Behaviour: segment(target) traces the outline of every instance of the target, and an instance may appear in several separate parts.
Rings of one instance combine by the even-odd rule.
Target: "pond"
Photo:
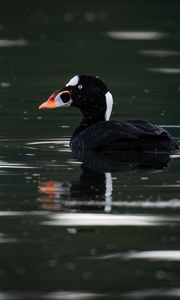
[[[47,1],[9,1],[1,0],[0,19],[0,109],[1,122],[0,143],[0,177],[1,181],[0,220],[0,299],[7,299],[142,299],[177,299],[180,295],[180,242],[179,238],[180,222],[180,155],[148,157],[144,155],[139,158],[122,156],[119,164],[114,157],[112,162],[89,159],[86,164],[74,158],[69,147],[70,136],[81,120],[81,113],[75,108],[39,111],[38,107],[53,91],[61,88],[76,74],[92,74],[100,76],[107,84],[114,98],[112,119],[120,120],[139,118],[150,120],[163,126],[180,143],[179,101],[180,95],[180,1],[119,1],[53,1],[53,5]]]

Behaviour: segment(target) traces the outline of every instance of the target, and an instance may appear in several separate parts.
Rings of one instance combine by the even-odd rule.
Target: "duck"
[[[70,146],[73,152],[92,150],[97,153],[114,153],[120,151],[147,152],[161,152],[172,153],[179,150],[177,143],[165,129],[155,123],[140,119],[120,120],[110,120],[113,106],[113,97],[106,84],[98,76],[86,75],[74,75],[63,88],[52,93],[48,99],[39,106],[39,109],[50,109],[71,107],[75,107],[79,109],[83,116],[82,120],[73,133],[70,142]]]

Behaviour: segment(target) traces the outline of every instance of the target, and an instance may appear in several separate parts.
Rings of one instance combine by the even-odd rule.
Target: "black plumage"
[[[98,153],[104,153],[122,151],[160,152],[174,152],[180,149],[175,141],[165,129],[151,122],[145,120],[109,121],[111,113],[113,101],[112,97],[105,83],[97,77],[86,75],[77,75],[72,78],[64,88],[52,94],[48,100],[39,107],[42,108],[53,108],[66,106],[73,106],[79,108],[83,115],[83,118],[78,128],[74,132],[71,139],[70,145],[73,152],[86,151],[92,150]]]
[[[98,152],[125,151],[147,151],[172,152],[179,149],[176,143],[165,129],[153,123],[143,120],[128,120],[126,121],[101,121],[94,124],[90,126],[83,130],[80,130],[81,126],[74,132],[79,131],[79,134],[74,134],[71,139],[71,143],[70,143],[72,150],[77,151],[81,149],[86,150],[92,149]]]

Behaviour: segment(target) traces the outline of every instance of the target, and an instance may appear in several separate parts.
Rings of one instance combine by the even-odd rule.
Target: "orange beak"
[[[66,107],[70,106],[72,102],[71,98],[71,94],[70,91],[66,90],[64,90],[58,93],[56,92],[51,95],[48,100],[43,103],[39,106],[39,109],[49,109],[61,107]]]
[[[55,94],[53,93],[49,98],[48,100],[43,103],[39,106],[39,109],[49,109],[56,108],[57,106],[55,99],[55,98],[57,94]]]

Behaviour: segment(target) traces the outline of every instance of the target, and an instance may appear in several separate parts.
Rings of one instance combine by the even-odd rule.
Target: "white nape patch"
[[[73,77],[66,85],[66,87],[71,86],[76,86],[79,82],[79,76],[77,75]]]
[[[106,108],[107,106],[105,114],[105,120],[108,121],[111,115],[113,104],[113,98],[111,93],[109,92],[108,91],[105,95],[106,99]]]
[[[105,212],[110,212],[112,207],[112,194],[113,188],[112,181],[112,177],[111,173],[105,173],[105,188],[106,186],[105,195],[105,209],[104,207]]]

